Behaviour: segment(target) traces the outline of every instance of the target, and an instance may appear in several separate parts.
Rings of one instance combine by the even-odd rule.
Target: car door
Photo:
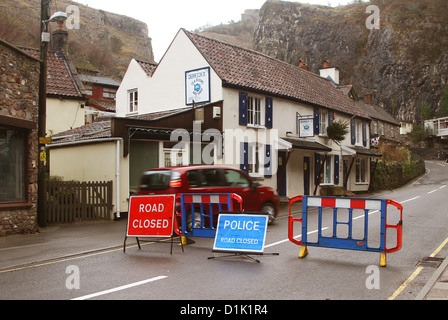
[[[226,186],[225,190],[229,193],[235,193],[241,196],[243,200],[243,209],[247,211],[258,211],[261,204],[258,203],[257,189],[252,187],[252,181],[241,172],[237,170],[229,169],[223,169],[223,176]]]

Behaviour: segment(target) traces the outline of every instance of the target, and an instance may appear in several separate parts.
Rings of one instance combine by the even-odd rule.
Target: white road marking
[[[73,300],[84,300],[88,299],[107,294],[131,288],[137,286],[156,281],[161,280],[167,278],[167,276],[159,276],[157,277],[156,277],[137,282],[122,286],[103,291],[87,295],[72,299]]]
[[[420,196],[416,196],[416,197],[406,200],[400,202],[401,204],[411,201],[415,200],[419,198],[420,198]]]
[[[290,241],[288,237],[287,239],[282,240],[268,245],[265,245],[264,248],[272,247],[273,246],[286,242]],[[307,233],[307,235],[309,235],[318,232],[318,230],[314,230]],[[295,235],[294,239],[301,237],[302,236],[301,234],[296,236]],[[321,229],[323,231],[328,229],[330,228],[326,227]]]

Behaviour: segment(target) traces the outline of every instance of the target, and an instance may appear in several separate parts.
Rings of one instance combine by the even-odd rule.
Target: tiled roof
[[[90,75],[80,74],[79,76],[82,81],[87,83],[91,83],[109,86],[114,87],[118,87],[120,86],[120,82],[118,82],[112,78],[104,77]]]
[[[115,112],[116,110],[116,102],[111,100],[103,100],[89,99],[88,104],[90,106],[92,106],[98,109],[110,112]]]
[[[85,141],[90,140],[102,138],[111,138],[111,120],[105,120],[107,121],[96,122],[76,128],[51,136],[53,140],[52,145],[56,145],[64,143]]]
[[[62,56],[58,56],[55,52],[48,51],[47,60],[47,94],[77,98],[82,98],[83,96],[80,91],[67,64],[66,60]],[[22,48],[22,50],[34,57],[39,57],[39,50],[30,48]]]
[[[372,105],[369,104],[362,101],[359,101],[355,103],[366,112],[372,119],[374,119],[390,123],[397,126],[400,126],[400,123],[389,113],[384,109],[378,106]]]
[[[176,109],[164,111],[150,113],[137,115],[133,116],[129,116],[126,118],[132,119],[149,120],[153,120],[172,115],[179,113],[180,113],[193,109],[190,107],[186,107],[184,108]]]
[[[52,136],[53,141],[50,146],[56,146],[60,144],[67,143],[85,142],[91,140],[99,139],[112,138],[111,129],[111,118],[103,121],[99,121],[66,131]],[[132,119],[153,120],[180,113],[184,112],[191,109],[191,107],[187,107],[181,109],[164,111],[160,112],[156,112],[129,117],[125,117],[128,119]]]
[[[158,65],[155,63],[145,62],[140,60],[136,60],[146,73],[149,77],[151,77],[156,69]]]
[[[330,81],[303,69],[254,51],[249,50],[200,35],[189,32],[183,29],[185,33],[226,85],[259,91],[289,99],[296,100],[313,105],[327,108],[336,111],[365,118],[370,118],[364,111],[355,105],[354,101],[349,98],[340,90],[335,87]]]

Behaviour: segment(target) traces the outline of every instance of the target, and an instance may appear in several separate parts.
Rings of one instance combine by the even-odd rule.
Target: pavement
[[[2,271],[14,269],[19,269],[30,265],[43,264],[50,261],[55,260],[65,259],[79,255],[83,255],[105,250],[119,249],[123,248],[126,231],[127,218],[123,218],[117,221],[96,222],[80,224],[52,225],[42,229],[37,234],[17,234],[0,237],[0,278]],[[448,256],[440,265],[418,295],[416,296],[416,300],[448,300]],[[126,243],[127,247],[136,245],[136,241],[129,239]]]

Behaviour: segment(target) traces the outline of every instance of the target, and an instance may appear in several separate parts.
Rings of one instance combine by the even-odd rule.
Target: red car
[[[243,210],[263,212],[269,216],[269,223],[274,222],[279,210],[279,196],[272,188],[265,186],[253,181],[247,174],[240,170],[232,167],[228,167],[211,165],[203,165],[199,166],[171,167],[153,169],[143,173],[138,190],[138,195],[167,194],[196,193],[235,193],[241,196],[243,200]]]

